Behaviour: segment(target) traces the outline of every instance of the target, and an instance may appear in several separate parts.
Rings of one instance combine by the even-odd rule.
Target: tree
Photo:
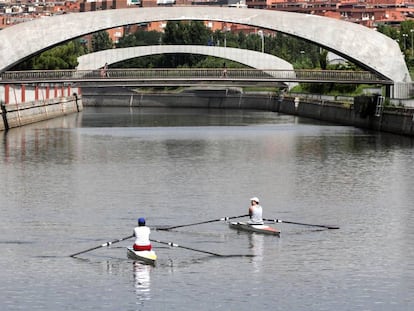
[[[188,37],[188,44],[201,45],[207,45],[209,39],[211,35],[211,30],[206,27],[203,22],[199,21],[192,21],[187,25]]]
[[[381,24],[377,26],[377,31],[395,40],[398,39],[399,39],[398,34],[399,32],[397,28],[390,26],[382,24]]]
[[[328,61],[327,59],[328,51],[324,49],[323,48],[320,52],[319,57],[319,61],[320,67],[322,70],[326,70],[327,69]]]
[[[103,50],[110,49],[113,47],[113,42],[106,31],[99,31],[101,32],[93,33],[91,42],[92,48],[92,52],[95,52]]]
[[[162,35],[160,32],[154,31],[147,31],[140,29],[133,34],[129,34],[125,36],[120,39],[117,45],[118,48],[121,48],[137,46],[153,45],[160,44],[162,41]]]
[[[164,30],[164,34],[163,35],[162,40],[164,44],[174,44],[172,45],[181,44],[185,44],[184,39],[184,35],[183,23],[181,22],[173,21],[169,21],[166,26]]]
[[[77,57],[82,55],[86,53],[86,49],[81,43],[78,39],[71,41],[66,43],[55,47],[40,54],[24,62],[11,69],[13,70],[49,70],[70,69],[74,69],[77,65]]]
[[[203,22],[197,21],[182,22],[170,21],[166,25],[162,39],[163,44],[186,45],[207,45],[212,35],[211,30],[206,27]],[[165,56],[164,60],[163,67],[190,67],[206,58],[206,56],[189,54],[180,54],[178,55],[173,55]]]

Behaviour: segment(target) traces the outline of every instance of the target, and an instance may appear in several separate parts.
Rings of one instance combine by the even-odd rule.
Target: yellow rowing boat
[[[127,257],[134,260],[139,261],[146,264],[155,265],[157,259],[157,255],[156,254],[153,250],[149,251],[135,251],[132,247],[128,247],[127,250]]]

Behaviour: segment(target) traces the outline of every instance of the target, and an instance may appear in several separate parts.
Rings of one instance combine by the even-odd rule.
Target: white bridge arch
[[[142,46],[114,49],[110,49],[88,54],[78,57],[78,70],[94,70],[100,68],[106,63],[111,64],[138,57],[160,54],[167,54],[186,53],[206,55],[232,60],[256,69],[271,70],[294,70],[293,65],[282,59],[272,55],[249,50],[225,47],[193,45],[155,45],[151,46]],[[298,83],[287,83],[290,88]]]
[[[109,10],[68,14],[39,19],[13,26],[0,31],[0,72],[7,70],[17,63],[53,46],[80,36],[102,30],[124,25],[155,21],[186,20],[219,21],[249,25],[278,31],[313,42],[367,69],[395,82],[411,82],[408,70],[398,44],[393,40],[375,31],[363,26],[330,18],[303,14],[269,10],[204,7],[190,6],[188,7],[163,7]]]

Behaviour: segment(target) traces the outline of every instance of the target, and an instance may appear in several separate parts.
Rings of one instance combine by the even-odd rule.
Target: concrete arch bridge
[[[124,25],[158,21],[185,20],[218,21],[242,24],[277,31],[300,38],[316,44],[345,58],[361,67],[395,83],[411,82],[408,70],[398,44],[393,40],[375,31],[359,25],[334,19],[296,13],[267,10],[206,7],[189,6],[191,7],[164,7],[109,10],[69,14],[39,19],[29,22],[19,24],[0,31],[0,72],[7,70],[23,60],[63,42],[91,33]]]

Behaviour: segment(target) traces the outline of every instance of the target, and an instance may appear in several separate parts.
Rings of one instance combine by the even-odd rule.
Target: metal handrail
[[[257,69],[238,69],[228,68],[226,76],[223,76],[223,69],[219,68],[170,68],[134,69],[110,69],[103,73],[101,69],[93,70],[42,70],[20,71],[7,71],[0,74],[0,78],[1,82],[7,81],[14,82],[36,81],[41,82],[46,81],[75,82],[78,80],[117,79],[137,79],[141,80],[162,79],[192,79],[197,80],[221,78],[235,80],[243,80],[247,81],[256,79],[265,80],[295,81],[297,82],[306,81],[337,82],[361,83],[361,81],[376,83],[387,83],[389,80],[384,79],[371,72],[365,71],[313,70],[293,70]]]

